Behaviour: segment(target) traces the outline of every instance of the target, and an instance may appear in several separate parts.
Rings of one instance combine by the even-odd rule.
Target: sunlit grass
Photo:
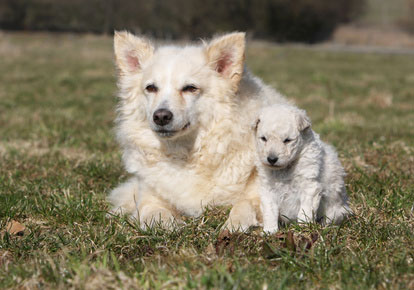
[[[108,218],[105,197],[111,188],[127,177],[120,160],[120,153],[114,137],[115,82],[111,39],[106,37],[59,35],[1,34],[0,39],[0,183],[0,288],[86,288],[93,289],[116,288],[260,288],[266,285],[270,288],[414,288],[414,181],[414,58],[410,55],[361,54],[255,43],[249,45],[247,62],[253,72],[291,98],[311,116],[314,128],[324,140],[336,146],[348,174],[346,181],[352,207],[357,214],[341,227],[291,226],[283,231],[293,231],[296,243],[315,232],[319,237],[309,251],[293,250],[276,236],[262,237],[258,228],[249,234],[222,236],[219,231],[228,213],[228,208],[209,209],[201,218],[186,220],[186,224],[171,232],[158,228],[143,231],[131,220],[120,217]],[[12,220],[20,222],[26,227],[23,236],[8,235],[3,228]],[[274,251],[271,256],[266,251],[270,246]]]

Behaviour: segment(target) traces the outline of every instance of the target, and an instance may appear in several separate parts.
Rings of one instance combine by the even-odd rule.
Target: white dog
[[[286,102],[283,97],[244,70],[245,33],[231,33],[197,46],[163,46],[156,49],[147,39],[124,32],[115,34],[114,42],[116,61],[119,72],[118,84],[120,101],[118,106],[117,137],[123,151],[123,161],[132,178],[112,191],[109,197],[115,211],[121,211],[139,218],[142,226],[151,225],[157,220],[167,225],[182,215],[199,216],[207,205],[233,205],[226,227],[244,230],[250,226],[258,224],[258,213],[260,206],[258,178],[254,162],[255,151],[254,140],[249,127],[256,117],[260,107],[270,104]]]
[[[311,221],[318,221],[322,223],[340,223],[351,211],[347,203],[347,197],[343,178],[345,173],[333,147],[322,142],[317,134],[312,131],[310,121],[304,111],[290,105],[275,105],[263,109],[255,125],[255,129],[257,156],[256,161],[261,183],[260,193],[264,227],[264,232],[274,232],[278,230],[279,217],[283,222],[296,221],[302,222]]]

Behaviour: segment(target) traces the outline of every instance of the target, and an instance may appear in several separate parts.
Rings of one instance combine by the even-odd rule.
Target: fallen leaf
[[[318,239],[320,235],[316,232],[311,233],[310,237],[306,236],[302,234],[295,234],[292,230],[287,232],[279,232],[273,235],[274,241],[271,243],[263,241],[262,252],[263,257],[267,259],[271,259],[276,258],[280,256],[282,252],[293,254],[302,254],[309,251]]]
[[[296,251],[296,245],[294,239],[294,235],[293,231],[288,231],[285,242],[286,246],[286,248],[294,252]]]
[[[297,251],[299,252],[303,251],[307,251],[311,248],[312,244],[312,241],[308,238],[304,236],[300,235],[299,237],[298,235],[297,246]]]
[[[319,235],[317,232],[313,232],[312,234],[311,232],[310,238],[307,237],[303,235],[300,235],[299,234],[297,243],[298,247],[297,251],[300,252],[300,251],[304,251],[306,252],[310,250],[315,243],[319,237]]]
[[[281,232],[277,232],[274,236],[275,238],[281,241],[283,241],[285,238],[285,233]]]
[[[229,246],[231,238],[231,236],[230,231],[226,229],[219,234],[215,247],[217,256],[218,255],[222,255],[224,251],[225,248]]]
[[[12,235],[23,236],[24,234],[25,226],[18,222],[13,220],[12,220],[6,224],[6,228],[5,226],[7,232]]]
[[[311,239],[313,245],[318,239],[319,237],[319,234],[316,232],[313,232],[311,235]]]
[[[219,240],[225,239],[229,239],[231,235],[230,231],[228,229],[224,229],[226,230],[221,231],[218,237]]]

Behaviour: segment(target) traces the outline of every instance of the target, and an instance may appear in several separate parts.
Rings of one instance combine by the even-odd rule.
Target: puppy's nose
[[[153,115],[153,122],[160,126],[164,126],[170,123],[173,118],[173,113],[170,111],[166,109],[159,109],[155,111]]]
[[[278,161],[278,157],[270,156],[268,156],[267,160],[269,163],[269,164],[273,165]]]

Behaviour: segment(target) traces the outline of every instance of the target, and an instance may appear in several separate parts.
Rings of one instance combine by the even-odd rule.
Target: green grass
[[[289,239],[284,240],[277,236],[261,237],[259,228],[250,234],[220,235],[220,227],[226,219],[229,208],[212,208],[198,219],[187,219],[187,223],[171,232],[158,228],[142,231],[134,222],[122,217],[106,218],[108,207],[105,198],[111,188],[127,178],[120,161],[120,151],[114,139],[113,125],[116,97],[111,38],[104,37],[36,34],[0,34],[0,288],[60,289],[73,288],[101,289],[122,288],[205,288],[242,289],[313,288],[396,288],[405,289],[414,287],[414,97],[414,59],[412,55],[365,54],[325,51],[316,49],[254,43],[249,46],[247,61],[253,72],[291,98],[311,115],[314,129],[319,132],[324,140],[336,146],[348,174],[346,181],[352,207],[357,214],[340,227],[303,226],[291,225],[282,232],[292,231],[298,248],[294,250]],[[24,236],[9,235],[5,230],[6,223],[12,220],[25,224]],[[309,251],[300,250],[301,241],[315,232],[319,237]]]

